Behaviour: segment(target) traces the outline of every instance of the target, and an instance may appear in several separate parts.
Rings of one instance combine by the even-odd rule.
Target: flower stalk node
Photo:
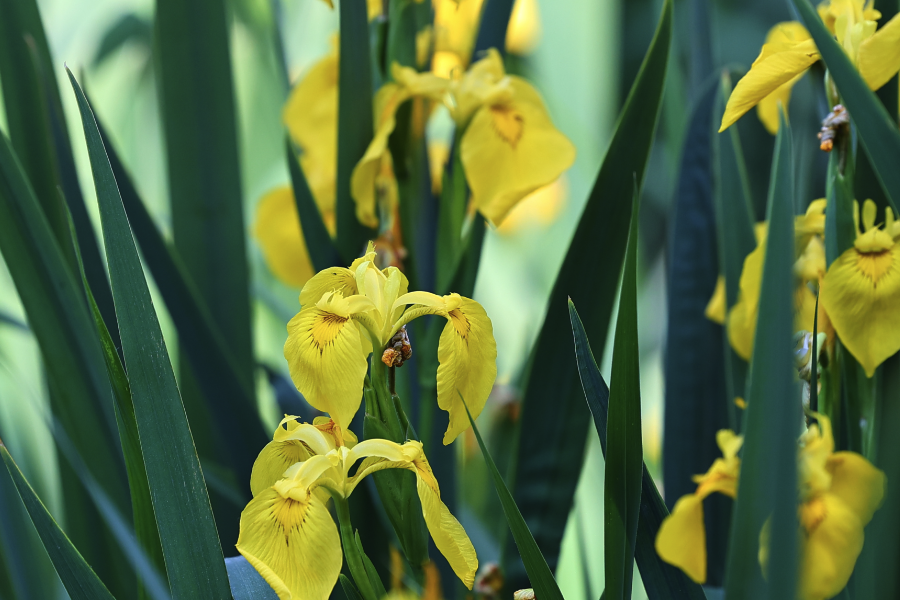
[[[849,132],[849,115],[845,108],[841,104],[837,104],[829,114],[823,119],[821,129],[817,136],[820,141],[820,150],[827,152],[833,151],[835,139],[841,136],[846,136]]]

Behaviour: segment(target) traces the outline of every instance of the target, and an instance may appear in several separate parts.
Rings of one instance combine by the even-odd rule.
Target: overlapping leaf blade
[[[577,368],[571,352],[560,350],[569,347],[566,301],[569,296],[576,302],[594,307],[583,315],[586,330],[599,348],[604,346],[626,244],[635,181],[640,187],[655,131],[663,89],[672,31],[672,2],[666,0],[655,35],[618,121],[615,133],[549,298],[548,309],[531,358],[532,369],[525,388],[521,420],[521,431],[540,431],[548,452],[536,453],[522,443],[517,450],[514,496],[551,568],[556,565],[561,540],[580,470],[588,421],[578,380]],[[524,584],[520,572],[512,566],[509,575],[512,585]],[[555,398],[554,410],[546,410],[547,398]]]
[[[224,559],[234,600],[277,600],[278,596],[275,592],[252,565],[251,566],[243,556],[239,556]]]
[[[169,358],[118,189],[92,111],[74,77],[68,73],[79,104],[99,205],[113,293],[122,336],[123,347],[146,470],[173,599],[227,599],[231,597],[221,549],[200,466]]]
[[[654,546],[657,532],[662,522],[669,513],[655,483],[644,465],[642,475],[640,511],[634,557],[640,572],[644,586],[650,600],[703,600],[705,596],[701,587],[692,581],[679,569],[665,563],[658,556]],[[587,402],[591,412],[604,455],[607,447],[607,416],[610,392],[595,361],[583,324],[572,302],[569,301],[569,312],[575,343],[575,348],[581,382]]]
[[[883,105],[861,77],[847,55],[834,39],[808,0],[792,0],[814,41],[840,93],[842,101],[847,109],[856,128],[862,145],[895,213],[900,199],[900,171],[897,167],[900,162],[900,131],[897,127],[896,118],[891,116]]]
[[[289,139],[286,143],[287,161],[296,205],[301,228],[308,253],[315,271],[319,271],[330,267],[341,266],[342,262],[339,256],[310,190],[308,183]]]
[[[792,356],[794,231],[792,206],[793,180],[790,129],[782,116],[773,159],[768,202],[768,230],[746,411],[744,419],[744,440],[738,496],[734,506],[725,583],[726,594],[729,599],[787,598],[795,595],[797,572],[797,508],[796,435],[802,416],[794,379]],[[768,581],[764,583],[758,560],[761,531],[769,521]]]

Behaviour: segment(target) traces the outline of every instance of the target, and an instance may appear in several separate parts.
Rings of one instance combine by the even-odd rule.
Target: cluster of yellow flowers
[[[375,130],[369,148],[352,173],[351,188],[359,221],[369,227],[385,226],[384,217],[393,220],[399,199],[388,140],[395,128],[397,109],[407,101],[414,101],[414,124],[419,132],[438,106],[446,107],[459,133],[460,157],[472,195],[470,206],[499,227],[515,205],[531,194],[553,183],[575,160],[575,149],[569,140],[554,127],[540,94],[524,78],[506,74],[500,53],[492,49],[470,65],[482,0],[435,0],[435,28],[422,30],[418,43],[420,69],[433,49],[430,72],[394,64],[389,69],[390,80],[377,91],[374,100]],[[331,53],[312,66],[293,89],[283,111],[283,121],[300,153],[300,163],[327,230],[335,234],[335,194],[337,161],[338,49],[334,42]],[[271,270],[283,283],[300,288],[313,274],[290,187],[283,186],[266,193],[258,205],[254,232]],[[506,47],[527,52],[539,34],[535,0],[518,0],[513,11]],[[432,188],[439,192],[445,163],[449,160],[449,142],[438,137],[428,140]],[[542,199],[558,206],[559,187]],[[380,15],[380,2],[370,3],[370,19]]]
[[[771,133],[776,133],[779,127],[778,106],[780,102],[787,111],[792,87],[820,57],[818,50],[805,27],[796,21],[778,23],[769,32],[760,54],[754,62],[750,70],[738,83],[729,99],[723,116],[720,131],[724,131],[756,105],[759,118]],[[871,89],[876,90],[885,85],[900,69],[900,16],[896,15],[876,31],[881,14],[873,8],[873,0],[827,0],[818,6],[819,16],[849,57]]]
[[[864,529],[884,499],[885,475],[859,454],[852,452],[835,452],[830,420],[822,414],[813,413],[819,424],[813,423],[801,437],[798,452],[798,477],[800,488],[798,515],[800,526],[801,553],[798,598],[805,600],[823,600],[835,596],[846,586],[863,546]],[[743,442],[743,438],[728,429],[717,433],[717,441],[724,458],[717,459],[707,472],[694,478],[698,486],[695,492],[681,497],[658,531],[655,548],[662,559],[678,567],[698,583],[705,583],[707,562],[703,506],[703,500],[711,494],[717,492],[733,498],[737,497],[741,462],[737,455]],[[760,535],[760,563],[764,570],[768,559],[767,531],[765,526]]]

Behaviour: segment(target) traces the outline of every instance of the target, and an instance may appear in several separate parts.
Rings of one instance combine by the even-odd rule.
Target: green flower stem
[[[351,574],[357,587],[365,600],[379,600],[375,593],[367,574],[363,560],[356,542],[350,518],[349,506],[346,499],[333,496],[336,512],[338,517],[344,554]]]

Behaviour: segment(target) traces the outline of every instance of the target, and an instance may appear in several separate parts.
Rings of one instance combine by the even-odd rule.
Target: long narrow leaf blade
[[[637,262],[639,198],[636,188],[632,205],[631,227],[628,239],[613,350],[612,379],[607,425],[607,447],[604,490],[604,519],[605,597],[610,600],[618,598],[624,600],[630,598],[642,481],[643,457],[641,433],[640,384],[637,309]]]
[[[641,503],[635,551],[635,560],[640,571],[644,586],[650,600],[703,600],[705,596],[701,587],[692,581],[680,570],[662,561],[655,551],[655,539],[661,523],[669,513],[655,483],[644,465],[642,474]],[[575,343],[576,356],[584,393],[593,418],[604,456],[607,448],[607,419],[610,392],[594,359],[586,332],[574,305],[570,300],[569,311]]]
[[[793,598],[796,590],[797,532],[796,434],[802,415],[794,381],[792,356],[794,231],[792,206],[793,188],[790,130],[782,117],[775,148],[769,194],[768,219],[769,223],[749,386],[748,403],[744,420],[744,440],[738,496],[734,507],[725,583],[728,599]],[[768,584],[764,583],[758,560],[761,531],[769,519]]]
[[[221,548],[199,462],[169,358],[118,189],[90,107],[74,77],[69,73],[81,114],[100,210],[111,280],[142,448],[146,448],[144,459],[173,598],[228,599],[230,594]]]
[[[512,496],[494,462],[467,407],[466,408],[468,417],[491,476],[509,526],[517,546],[536,597],[548,600],[563,600],[563,597],[549,567]]]
[[[262,577],[256,569],[242,556],[225,558],[225,563],[234,600],[277,600],[278,596],[272,588]]]
[[[115,600],[107,589],[55,521],[29,484],[10,455],[6,447],[0,441],[0,455],[31,518],[70,597],[74,600]]]
[[[304,240],[315,272],[331,267],[339,266],[343,264],[325,225],[311,192],[306,179],[290,141],[286,140],[286,147],[287,159],[292,187]]]
[[[618,121],[613,138],[549,298],[547,312],[531,357],[532,369],[526,381],[521,417],[521,431],[541,431],[550,453],[534,453],[526,444],[520,444],[517,451],[514,496],[550,566],[555,568],[565,525],[571,506],[583,456],[588,423],[573,354],[560,349],[569,348],[567,298],[593,309],[582,314],[587,332],[598,348],[604,347],[625,251],[635,180],[640,188],[658,120],[672,33],[672,1],[665,0],[654,37]],[[510,565],[509,577],[513,584],[522,583],[521,571]],[[555,398],[554,411],[546,410],[547,398]]]
[[[849,58],[830,33],[808,0],[792,0],[814,41],[840,93],[842,99],[858,132],[863,147],[895,213],[900,199],[900,171],[897,167],[900,162],[900,133],[896,122],[861,77]]]

